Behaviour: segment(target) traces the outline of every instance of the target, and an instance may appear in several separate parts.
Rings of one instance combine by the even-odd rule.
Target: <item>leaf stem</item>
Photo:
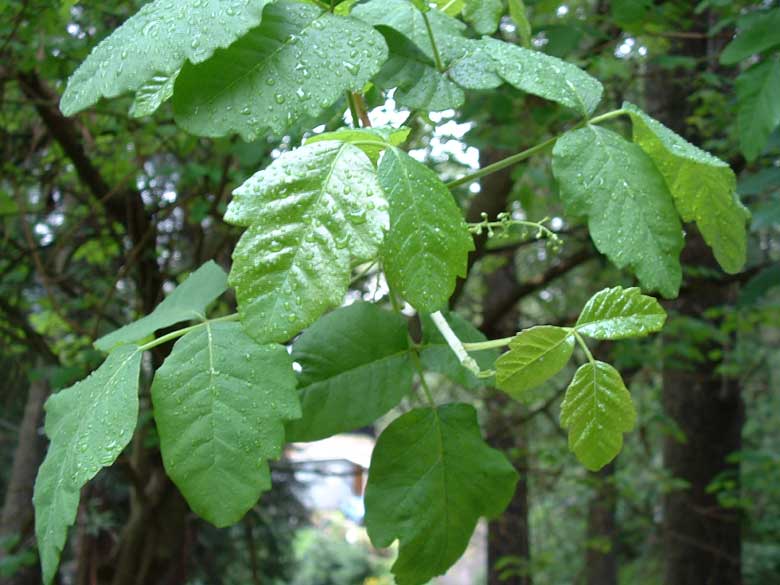
[[[427,14],[425,11],[421,10],[421,14],[431,43],[435,66],[440,73],[445,73],[445,68],[442,62],[433,31]]]
[[[238,313],[234,313],[229,315],[209,320],[205,320],[200,323],[177,330],[155,339],[143,345],[139,346],[139,351],[145,351],[163,344],[174,339],[181,337],[190,332],[198,329],[212,323],[234,321],[239,319]]]
[[[443,337],[458,359],[461,364],[475,375],[480,376],[480,368],[477,362],[467,352],[463,344],[452,329],[440,311],[431,314],[432,320]]]
[[[515,336],[480,342],[464,343],[462,344],[465,350],[471,352],[488,350],[498,348],[508,345],[513,340]]]
[[[416,351],[411,351],[412,360],[417,370],[421,385],[423,389],[426,399],[433,410],[436,411],[436,404],[433,398],[432,393],[426,382],[424,369]]]
[[[473,173],[447,183],[447,187],[451,189],[474,181],[485,176],[496,172],[520,162],[553,145],[565,132],[549,139],[537,145],[492,164],[478,170]],[[618,109],[601,115],[591,119],[580,122],[569,131],[579,128],[588,124],[598,124],[627,113],[625,109]]]
[[[591,364],[595,364],[595,359],[593,355],[589,349],[584,339],[581,335],[576,329],[572,328],[571,330],[573,333],[579,345],[584,352],[588,360]]]
[[[354,94],[347,90],[346,94],[349,107],[352,118],[353,125],[356,129],[360,127],[360,120],[355,101]]]

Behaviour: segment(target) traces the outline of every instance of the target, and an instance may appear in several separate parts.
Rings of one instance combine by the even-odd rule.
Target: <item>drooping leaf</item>
[[[536,326],[521,332],[510,342],[508,351],[499,357],[496,363],[496,380],[498,388],[518,399],[524,392],[542,384],[563,369],[572,355],[575,341],[571,331],[563,328],[551,326]]]
[[[628,142],[614,132],[598,127],[589,126],[565,134],[556,144],[553,151],[553,172],[560,185],[561,196],[569,213],[587,217],[590,234],[597,248],[619,268],[628,268],[635,273],[644,288],[659,291],[666,297],[676,297],[681,281],[680,252],[683,246],[682,227],[671,195],[664,179],[651,160],[639,146]]]
[[[498,77],[520,90],[558,103],[586,115],[592,113],[600,102],[603,91],[601,83],[576,66],[555,57],[509,43],[485,37],[479,41],[473,41],[465,55],[453,65],[450,75],[454,81],[463,87],[475,89],[489,89],[484,80]]]
[[[279,457],[284,443],[284,422],[301,416],[291,358],[283,345],[259,345],[243,332],[239,323],[207,322],[201,327],[188,333],[178,340],[169,356],[156,373],[151,391],[162,456],[167,474],[177,486],[194,512],[218,527],[234,524],[256,503],[261,493],[271,487],[267,460]]]
[[[222,0],[181,0],[177,2],[166,0],[156,0],[145,5],[107,38],[97,45],[68,81],[60,106],[64,115],[71,115],[94,104],[102,97],[114,97],[130,91],[137,91],[156,76],[167,77],[173,75],[186,62],[199,63],[209,58],[217,48],[228,46],[262,21],[263,9],[269,0],[234,1],[227,3]]]
[[[235,132],[250,141],[268,129],[279,134],[305,115],[316,115],[337,101],[348,90],[360,90],[378,70],[387,57],[387,48],[381,35],[361,21],[350,17],[337,16],[309,4],[282,1],[269,5],[265,10],[262,24],[252,30],[228,48],[216,51],[208,61],[198,65],[185,64],[176,82],[173,100],[177,123],[195,135],[220,136]]]
[[[523,0],[508,0],[508,8],[510,16],[517,26],[517,33],[524,47],[529,48],[531,45],[531,41],[532,31],[525,4]]]
[[[748,211],[741,203],[737,194],[735,175],[728,164],[691,144],[632,104],[626,103],[622,107],[629,112],[633,125],[633,139],[650,157],[665,179],[683,221],[695,221],[706,243],[712,248],[719,263],[726,272],[734,273],[740,270],[746,261]]]
[[[116,345],[137,342],[158,330],[180,322],[205,318],[205,309],[227,289],[227,275],[215,262],[209,261],[196,270],[148,315],[113,332],[98,339],[94,344],[96,348],[102,351],[108,351]]]
[[[460,363],[458,359],[428,315],[423,315],[421,318],[423,335],[420,356],[421,363],[426,370],[443,374],[453,382],[469,389],[475,389],[485,385],[489,380],[478,378]],[[485,336],[467,320],[454,312],[445,314],[446,319],[452,329],[460,340],[465,343],[483,342],[487,340]],[[496,349],[476,352],[472,354],[482,370],[491,370],[500,352]]]
[[[134,118],[138,118],[152,115],[159,107],[173,95],[174,84],[178,74],[178,70],[170,75],[158,75],[153,77],[141,87],[137,91],[129,112],[130,117]]]
[[[369,536],[376,547],[387,547],[397,538],[400,543],[399,555],[392,569],[398,585],[420,585],[445,572],[461,555],[467,546],[480,516],[495,517],[503,511],[512,497],[517,480],[517,474],[504,455],[488,446],[482,439],[474,408],[464,404],[451,404],[434,409],[417,409],[400,416],[380,436],[373,452],[366,492],[366,524]]]
[[[45,404],[46,416],[45,431],[50,440],[49,450],[39,470],[35,485],[33,498],[37,541],[45,585],[53,581],[66,540],[68,527],[75,523],[81,488],[103,468],[111,465],[129,442],[135,429],[138,413],[138,381],[142,354],[136,346],[122,346],[113,351],[102,365],[88,377],[74,385],[51,396]]]
[[[753,55],[780,45],[780,36],[778,32],[780,28],[780,7],[765,12],[756,18],[750,18],[750,26],[740,31],[734,40],[726,46],[720,57],[720,62],[725,65],[733,65]]]
[[[235,190],[225,216],[226,222],[248,227],[235,248],[229,281],[236,289],[241,319],[247,333],[260,342],[285,341],[313,322],[327,309],[340,304],[349,284],[351,263],[372,259],[377,253],[387,222],[386,204],[371,161],[359,148],[347,143],[324,141],[309,144],[283,154],[267,168],[257,173]]]
[[[407,139],[411,129],[407,127],[396,128],[371,127],[373,128],[345,128],[312,136],[306,140],[306,144],[331,140],[354,144],[360,148],[371,160],[376,165],[381,154],[388,145],[399,146]]]
[[[455,288],[456,278],[465,276],[469,251],[473,250],[473,241],[461,213],[450,192],[434,172],[399,149],[393,148],[386,151],[378,169],[379,182],[388,199],[390,216],[390,226],[382,251],[383,263],[389,285],[419,311],[431,313],[444,307]]]
[[[311,441],[354,430],[371,423],[397,405],[411,389],[413,373],[405,319],[370,303],[357,303],[337,310],[323,317],[303,333],[293,346],[293,359],[303,368],[298,381],[303,417],[287,424],[287,440],[292,441]]]
[[[596,339],[613,340],[642,337],[661,330],[666,319],[666,313],[655,298],[641,294],[641,289],[634,287],[625,289],[618,287],[605,289],[595,294],[588,302],[581,313],[575,327],[580,333]]]
[[[737,78],[736,85],[738,108],[737,114],[741,149],[747,159],[752,162],[760,155],[767,143],[771,134],[780,124],[780,60],[772,59],[758,64],[745,71]]]
[[[398,88],[393,98],[398,105],[414,110],[435,111],[458,108],[462,105],[465,97],[463,91],[443,74],[437,70],[433,61],[405,36],[389,27],[382,26],[378,28],[385,37],[390,51],[390,56],[374,80],[378,87],[385,89]]]
[[[504,13],[504,5],[503,0],[466,0],[463,10],[463,19],[470,24],[478,34],[487,35],[493,34],[498,27],[500,20]]]
[[[621,450],[623,442],[623,433],[631,431],[636,423],[636,414],[630,394],[626,388],[618,371],[607,363],[597,361],[592,363],[587,363],[579,368],[567,390],[561,406],[561,425],[569,431],[569,448],[589,470],[596,471],[614,459]]]

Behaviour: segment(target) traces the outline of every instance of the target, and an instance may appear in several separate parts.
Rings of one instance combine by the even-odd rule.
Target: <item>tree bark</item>
[[[615,548],[616,522],[616,510],[618,494],[614,481],[615,464],[614,461],[592,475],[595,485],[594,493],[589,504],[588,513],[586,562],[585,567],[587,585],[618,585],[618,566]]]

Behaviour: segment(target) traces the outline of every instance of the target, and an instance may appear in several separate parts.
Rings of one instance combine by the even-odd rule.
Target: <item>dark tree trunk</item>
[[[687,482],[689,487],[666,494],[664,502],[665,585],[739,585],[741,581],[741,527],[738,512],[720,507],[716,495],[708,492],[708,487],[715,478],[726,472],[738,480],[739,465],[727,462],[727,456],[741,448],[741,431],[744,418],[743,405],[738,382],[719,372],[720,356],[730,341],[710,339],[698,343],[697,349],[703,357],[699,362],[682,361],[671,351],[665,361],[663,373],[663,407],[685,437],[684,442],[673,436],[666,437],[664,448],[664,462],[671,475]],[[650,70],[647,94],[648,112],[694,143],[698,137],[685,125],[692,107],[689,97],[699,72]],[[708,309],[727,306],[734,301],[735,289],[715,279],[689,277],[684,284],[680,297],[667,307],[684,319],[704,319]],[[696,58],[702,70],[716,67],[718,49],[705,33],[701,37],[675,41],[670,54]],[[685,265],[719,270],[709,249],[692,226],[687,226],[688,234],[682,260]],[[694,14],[695,3],[688,3],[689,13],[680,19],[692,22],[691,32],[706,33],[709,24],[707,14]],[[667,335],[668,344],[695,344],[683,327],[677,339]]]
[[[50,392],[49,384],[44,378],[31,382],[23,416],[19,429],[19,437],[13,460],[11,472],[0,518],[0,538],[15,536],[20,538],[18,545],[12,548],[11,553],[17,553],[32,546],[32,536],[34,532],[34,513],[32,501],[32,493],[37,471],[43,456],[43,438],[39,435],[38,430],[42,423],[43,405]],[[37,564],[20,571],[2,582],[6,585],[32,585],[40,582],[40,574]],[[0,561],[4,554],[0,549]]]
[[[589,544],[586,551],[586,564],[585,568],[587,585],[618,585],[618,567],[615,549],[616,521],[616,510],[618,494],[614,481],[615,463],[612,462],[597,473],[592,474],[595,489],[588,508],[587,540]]]

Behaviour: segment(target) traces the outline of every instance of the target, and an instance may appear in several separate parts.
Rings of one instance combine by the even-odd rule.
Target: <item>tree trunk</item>
[[[43,457],[43,439],[38,430],[42,422],[43,405],[50,392],[48,382],[44,379],[37,379],[30,384],[26,405],[20,426],[18,443],[14,454],[13,463],[0,519],[0,538],[17,536],[21,539],[9,552],[18,553],[32,546],[31,538],[34,532],[34,511],[32,501],[32,493],[37,471]],[[37,563],[30,567],[22,570],[2,582],[6,585],[31,585],[39,583],[40,577]],[[0,548],[0,562],[5,553]]]
[[[711,339],[697,343],[697,349],[703,357],[698,363],[684,362],[670,351],[664,365],[662,398],[665,411],[686,438],[684,442],[671,435],[664,440],[664,462],[671,475],[688,483],[687,488],[668,493],[664,499],[665,585],[739,585],[741,581],[741,527],[738,512],[720,507],[716,495],[707,491],[714,478],[726,472],[738,481],[739,465],[727,462],[727,456],[740,449],[744,410],[738,382],[720,373],[721,355],[729,341]],[[686,126],[686,119],[691,113],[690,91],[699,72],[681,70],[672,72],[651,68],[647,93],[648,112],[694,143],[698,139]],[[727,306],[734,301],[736,291],[718,280],[698,277],[686,279],[680,297],[668,305],[682,319],[703,319],[707,309]],[[718,49],[705,33],[699,38],[676,40],[669,54],[696,58],[703,70],[716,68]],[[711,252],[693,226],[687,226],[688,236],[682,258],[684,264],[719,271]],[[695,3],[688,3],[689,13],[679,18],[692,24],[691,32],[706,33],[709,24],[706,14],[694,14]],[[666,337],[667,343],[689,345],[695,342],[682,326],[679,338]]]
[[[615,550],[616,518],[616,510],[618,494],[614,481],[615,465],[614,461],[592,475],[595,486],[594,493],[590,502],[588,512],[586,563],[586,585],[618,585],[618,568]]]

